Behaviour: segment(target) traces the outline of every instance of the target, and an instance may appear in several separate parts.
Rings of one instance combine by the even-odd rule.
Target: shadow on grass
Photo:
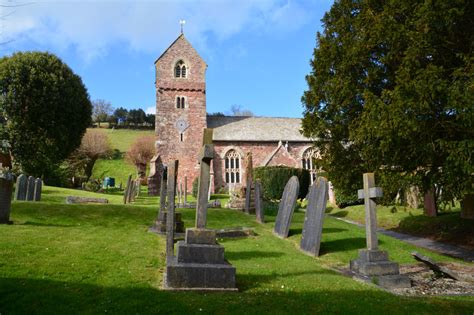
[[[367,247],[366,246],[366,238],[356,237],[354,238],[348,238],[321,242],[320,255],[337,252],[353,250]]]
[[[262,282],[275,280],[279,275],[256,276],[252,275],[238,275],[237,280],[240,292],[236,293],[215,292],[215,293],[163,291],[148,285],[134,285],[114,287],[83,283],[21,278],[0,278],[0,308],[4,314],[140,314],[242,314],[247,313],[262,314],[266,313],[293,314],[337,313],[346,314],[363,313],[420,314],[472,314],[473,301],[447,300],[420,298],[401,298],[380,290],[375,290],[359,285],[352,288],[339,288],[329,291],[319,287],[317,283],[302,290],[291,291],[286,288],[272,287],[268,289],[260,288],[248,290]],[[402,301],[404,308],[399,308]],[[293,276],[286,274],[281,277]],[[305,275],[296,273],[293,275]]]
[[[280,257],[284,255],[283,253],[279,252],[254,251],[234,251],[230,252],[226,252],[225,257],[226,255],[226,259],[228,259],[232,261],[239,260],[251,259],[256,258],[265,258]]]
[[[346,217],[348,215],[348,211],[346,210],[342,210],[337,212],[331,213],[331,216],[341,218]]]
[[[22,223],[20,222],[14,222],[15,225],[23,225],[30,226],[47,227],[77,227],[77,223],[76,225],[72,224],[68,225],[64,224],[55,224],[36,222],[27,221]]]

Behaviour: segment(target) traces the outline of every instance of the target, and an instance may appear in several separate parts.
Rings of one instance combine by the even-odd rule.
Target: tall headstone
[[[328,183],[326,178],[322,177],[317,177],[316,181],[314,181],[310,188],[308,196],[308,204],[307,206],[300,245],[301,250],[313,256],[319,256],[320,247],[325,211],[328,198]]]
[[[27,182],[27,177],[23,174],[22,174],[17,177],[15,191],[15,200],[26,200]]]
[[[436,206],[434,188],[431,188],[431,189],[424,193],[424,214],[431,217],[436,217],[437,215],[437,210]]]
[[[185,241],[179,241],[177,245],[177,257],[171,256],[172,250],[171,245],[167,245],[168,255],[164,285],[165,289],[176,290],[186,289],[189,290],[230,290],[235,291],[235,268],[224,259],[224,247],[216,243],[216,230],[206,229],[208,198],[207,200],[209,186],[210,174],[210,165],[213,155],[213,145],[205,144],[201,150],[200,159],[200,175],[198,183],[198,203],[196,211],[196,228],[186,229]],[[171,243],[170,234],[168,234],[168,240],[167,244]],[[172,214],[168,213],[168,223]],[[172,225],[168,225],[168,232]],[[168,206],[168,212],[172,209]],[[168,194],[168,199],[172,196]]]
[[[38,177],[35,181],[34,196],[34,201],[39,201],[41,200],[42,186],[43,183],[41,179],[39,178]]]
[[[358,259],[350,261],[350,270],[361,276],[373,280],[381,286],[391,288],[396,288],[411,287],[410,279],[406,276],[400,275],[398,263],[389,261],[387,252],[378,249],[376,210],[375,198],[382,197],[383,193],[381,188],[375,186],[374,173],[365,173],[363,176],[363,189],[358,191],[358,195],[359,199],[364,199],[365,209],[366,239],[367,245],[367,249],[360,250]]]
[[[255,210],[254,205],[252,205],[252,196],[253,198],[252,190],[254,189],[253,184],[253,166],[252,153],[248,151],[246,159],[247,160],[246,169],[246,186],[245,205],[244,209],[247,214],[253,213]]]
[[[34,193],[35,179],[33,176],[29,176],[28,179],[27,183],[26,200],[31,201],[35,200],[34,199]]]
[[[196,208],[196,228],[206,228],[207,219],[208,195],[210,181],[210,164],[214,154],[214,150],[213,145],[209,144],[205,144],[202,148],[200,152],[199,158],[200,164],[200,174],[198,182],[198,193],[197,197],[198,201]]]
[[[167,194],[168,205],[167,210],[167,224],[166,222],[167,230],[166,247],[167,261],[173,260],[174,256],[174,237],[175,229],[174,231],[175,221],[175,205],[176,183],[178,171],[178,160],[173,160],[175,161],[171,161],[168,167],[168,174],[167,185],[168,189]]]
[[[265,223],[264,214],[263,199],[262,186],[260,182],[257,180],[254,184],[255,203],[256,221],[259,223]]]
[[[129,193],[131,182],[132,175],[130,174],[127,180],[126,186],[125,186],[123,202],[125,204],[129,203]]]
[[[333,205],[337,205],[336,199],[335,196],[334,188],[331,182],[328,182],[328,199],[330,204]]]
[[[185,176],[184,179],[184,203],[186,207],[188,203],[187,200],[187,176]]]
[[[164,167],[162,173],[161,178],[160,197],[160,206],[158,216],[158,220],[163,221],[164,221],[164,214],[166,210],[167,180],[167,167]]]
[[[299,182],[297,177],[293,175],[287,183],[284,189],[282,197],[279,205],[279,209],[275,223],[274,233],[281,238],[288,238],[289,229],[291,222],[292,217],[296,204],[297,199],[299,192]]]
[[[12,193],[13,179],[11,174],[3,174],[6,176],[0,178],[0,224],[9,224],[11,223],[9,219],[10,218],[11,204]]]
[[[163,166],[160,155],[156,155],[151,159],[150,164],[150,174],[147,180],[148,190],[148,195],[151,196],[158,196],[160,192],[161,178],[161,177]]]

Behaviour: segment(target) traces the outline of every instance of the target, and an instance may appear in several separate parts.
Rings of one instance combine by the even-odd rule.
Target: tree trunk
[[[93,168],[97,159],[98,158],[93,158],[91,159],[86,164],[85,169],[86,181],[88,181],[92,174]]]
[[[424,214],[431,217],[436,217],[437,215],[437,210],[435,197],[434,188],[432,188],[424,193]]]

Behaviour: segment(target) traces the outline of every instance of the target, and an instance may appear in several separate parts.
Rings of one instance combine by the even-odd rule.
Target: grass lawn
[[[95,164],[93,169],[92,178],[103,180],[107,176],[116,178],[115,179],[117,187],[121,182],[125,186],[129,174],[136,175],[136,167],[125,160],[125,154],[137,137],[154,135],[154,130],[148,130],[114,129],[100,129],[105,133],[106,133],[110,141],[112,149],[117,149],[122,153],[123,157],[120,159],[99,159]]]
[[[258,235],[252,238],[219,240],[225,247],[226,257],[237,269],[237,283],[240,293],[169,292],[160,290],[165,262],[165,238],[147,232],[156,215],[158,198],[140,198],[134,205],[121,205],[121,194],[106,195],[112,203],[107,205],[63,205],[65,195],[97,196],[97,194],[45,186],[43,202],[14,202],[11,218],[16,224],[0,227],[0,314],[32,314],[36,313],[75,314],[117,313],[122,314],[218,313],[247,314],[276,313],[313,314],[317,312],[341,313],[450,314],[472,314],[474,310],[474,297],[402,297],[393,295],[335,272],[330,268],[347,267],[350,259],[356,258],[358,249],[365,247],[364,230],[331,218],[325,219],[321,258],[312,258],[297,250],[304,214],[297,211],[294,216],[289,239],[282,240],[272,235],[274,216],[267,216],[268,223],[259,226],[251,216],[232,210],[210,208],[208,216],[209,227],[216,228],[242,226],[253,227]],[[413,263],[410,253],[415,247],[381,235],[380,240],[381,248],[389,250],[391,258],[402,263]],[[187,227],[194,225],[194,209],[181,209]],[[439,261],[454,261],[454,259],[419,250]]]
[[[474,251],[474,221],[460,218],[460,209],[458,208],[448,212],[442,212],[436,217],[428,217],[423,214],[423,209],[414,209],[401,206],[377,206],[377,220],[380,227],[418,236],[424,237],[465,247]],[[341,209],[328,207],[327,211],[333,216],[343,218],[361,223],[365,222],[365,211],[363,205],[357,205]]]

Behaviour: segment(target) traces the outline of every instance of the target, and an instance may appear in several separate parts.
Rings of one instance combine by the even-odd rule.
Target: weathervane
[[[185,20],[181,20],[179,21],[181,28],[181,34],[183,34],[183,27],[186,22]]]

